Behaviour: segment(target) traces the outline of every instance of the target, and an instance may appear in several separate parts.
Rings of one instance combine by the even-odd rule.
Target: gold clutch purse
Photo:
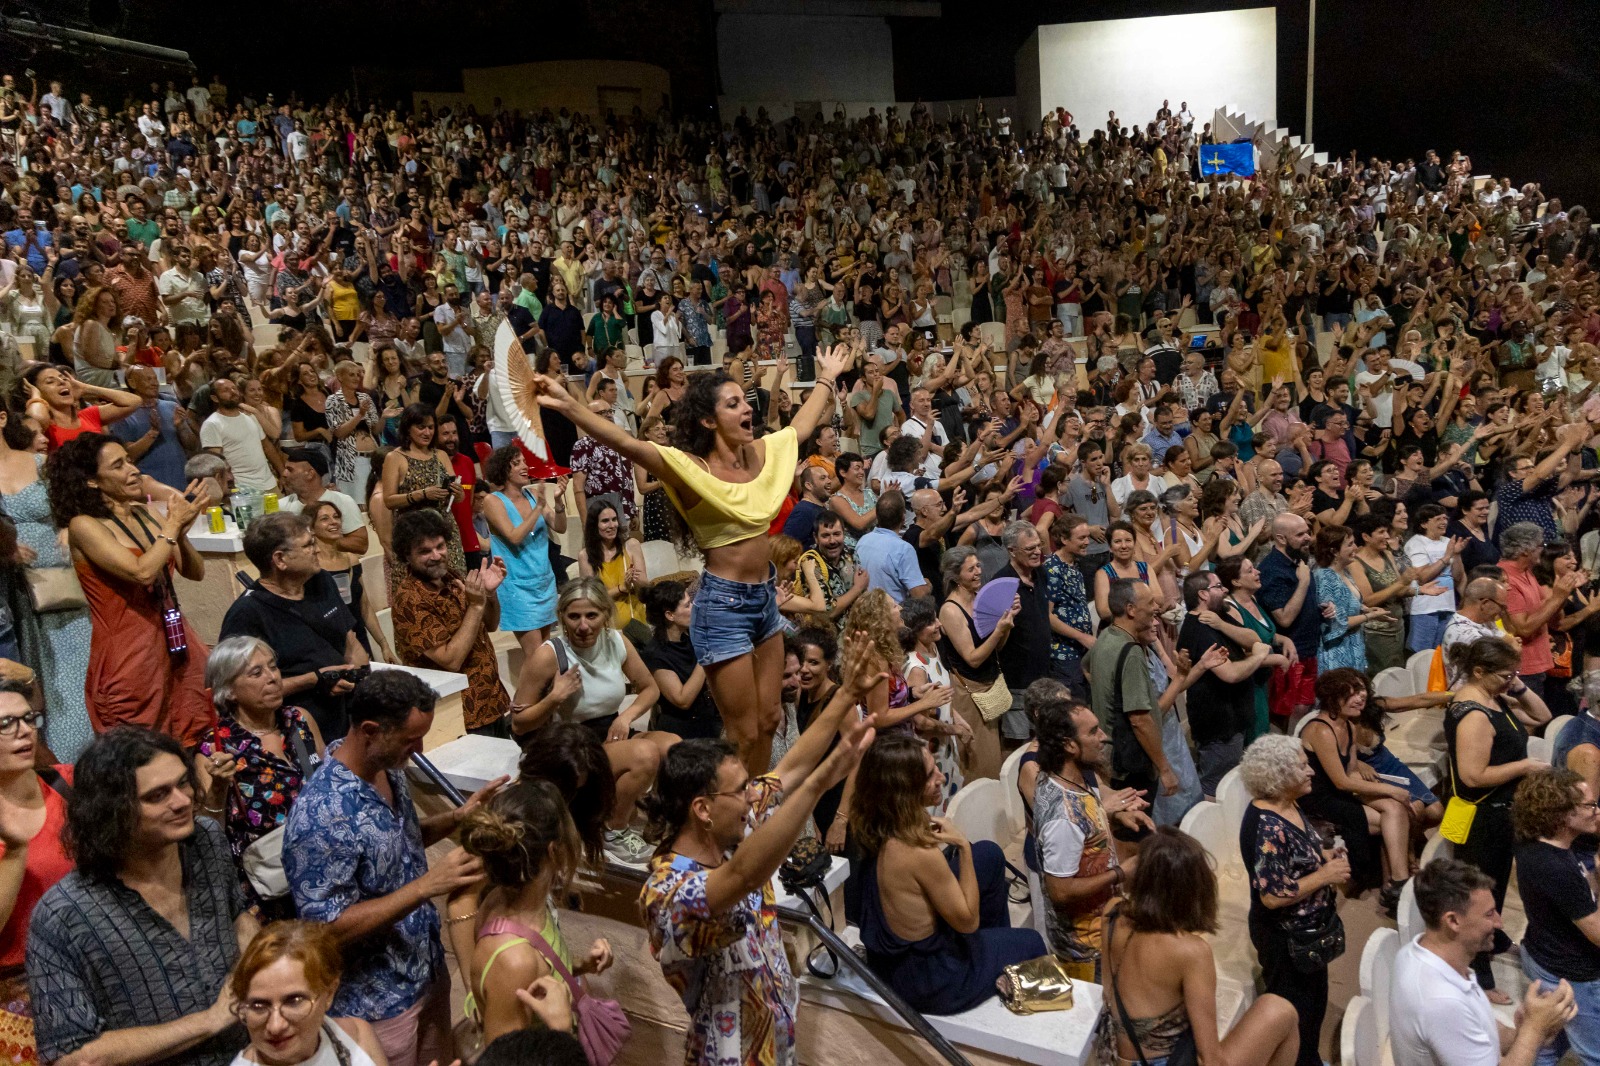
[[[1073,983],[1062,962],[1055,955],[1046,955],[1006,967],[996,982],[1000,997],[1010,1011],[1019,1015],[1071,1009],[1074,1002]]]

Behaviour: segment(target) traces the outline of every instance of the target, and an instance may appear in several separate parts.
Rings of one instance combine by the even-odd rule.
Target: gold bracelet
[[[445,925],[452,925],[473,919],[477,916],[477,912],[473,911],[466,914],[445,918]]]

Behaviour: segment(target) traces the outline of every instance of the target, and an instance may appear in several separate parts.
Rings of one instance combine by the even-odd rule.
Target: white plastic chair
[[[1425,867],[1436,858],[1453,858],[1455,845],[1436,830],[1425,845],[1420,858],[1421,866]]]
[[[1428,682],[1434,651],[1430,650],[1416,652],[1409,657],[1406,664],[1406,668],[1411,674],[1415,682],[1414,692],[1419,693],[1428,691]]]
[[[1387,1040],[1389,1031],[1389,998],[1396,958],[1401,945],[1398,930],[1386,928],[1378,928],[1370,935],[1361,955],[1359,977],[1361,994],[1369,998],[1373,1005],[1380,1043]]]
[[[971,842],[987,840],[1003,846],[1008,840],[1007,818],[1001,782],[991,777],[967,783],[953,798],[949,805],[947,815],[953,825]]]
[[[1381,1066],[1381,1041],[1379,1037],[1375,1006],[1367,996],[1356,996],[1349,1001],[1341,1026],[1340,1034],[1341,1062],[1344,1066]]]
[[[1533,736],[1528,738],[1527,745],[1527,755],[1530,759],[1534,759],[1549,764],[1552,756],[1552,742],[1546,737]]]
[[[1251,801],[1251,797],[1243,782],[1237,767],[1228,772],[1219,782],[1216,795],[1217,802],[1222,806],[1230,831],[1236,836],[1243,819],[1246,808]]]
[[[676,547],[669,541],[660,540],[644,541],[641,545],[644,557],[647,581],[653,581],[665,575],[680,571]]]
[[[1387,697],[1401,697],[1414,695],[1423,690],[1416,687],[1416,680],[1413,674],[1407,669],[1399,667],[1391,667],[1382,671],[1372,679],[1373,692],[1376,696]],[[1424,686],[1427,681],[1424,676]]]
[[[1014,837],[1026,828],[1026,807],[1018,788],[1022,757],[1027,751],[1026,745],[1011,753],[1002,764],[999,779],[1003,788],[1004,804],[1011,837]]]
[[[983,342],[987,343],[995,353],[1004,353],[1006,349],[1006,328],[1004,323],[991,321],[979,325],[976,332]]]
[[[1244,872],[1238,849],[1237,827],[1230,829],[1225,811],[1219,803],[1203,801],[1190,809],[1181,820],[1180,829],[1201,844],[1211,858],[1221,887],[1227,890],[1229,881],[1242,881]]]
[[[1567,715],[1561,715],[1554,718],[1546,725],[1543,736],[1549,741],[1552,751],[1559,742],[1561,733],[1571,722],[1575,720],[1575,716]]]
[[[1402,891],[1396,916],[1397,925],[1402,945],[1409,943],[1424,932],[1425,925],[1415,899],[1415,877],[1406,880]]]

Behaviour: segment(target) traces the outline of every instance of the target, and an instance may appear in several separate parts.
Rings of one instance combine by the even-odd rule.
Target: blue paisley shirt
[[[393,893],[426,873],[427,861],[420,827],[403,772],[387,771],[396,806],[392,809],[375,790],[333,756],[343,740],[330,744],[325,758],[292,806],[285,832],[283,851],[285,871],[301,919],[331,923],[356,904]],[[332,1015],[378,1021],[397,1016],[421,1000],[435,977],[446,978],[438,912],[430,901],[410,911],[390,928],[370,935],[346,955],[345,972],[330,1009]]]

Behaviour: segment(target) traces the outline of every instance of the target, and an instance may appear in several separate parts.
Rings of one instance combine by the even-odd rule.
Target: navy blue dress
[[[995,982],[1006,966],[1048,954],[1043,938],[1033,929],[1011,929],[1002,849],[991,840],[972,843],[973,862],[980,889],[980,928],[972,934],[960,934],[939,918],[935,933],[915,942],[902,939],[891,930],[882,908],[877,879],[877,856],[866,856],[859,867],[862,887],[861,937],[870,967],[915,1009],[925,1014],[950,1015],[969,1010],[996,994]],[[948,858],[953,871],[958,871],[959,856],[952,850]]]

